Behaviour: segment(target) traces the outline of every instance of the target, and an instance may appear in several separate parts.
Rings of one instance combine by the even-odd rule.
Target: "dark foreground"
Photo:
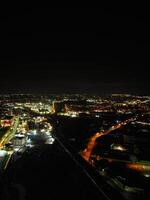
[[[70,199],[84,199],[88,200],[93,199],[108,199],[104,195],[100,193],[93,183],[89,179],[84,172],[70,157],[56,141],[52,146],[46,145],[37,147],[26,152],[24,154],[21,158],[19,158],[11,165],[9,167],[6,172],[6,176],[3,177],[3,184],[1,183],[1,199],[16,199],[14,200],[23,199],[31,200],[34,199]]]

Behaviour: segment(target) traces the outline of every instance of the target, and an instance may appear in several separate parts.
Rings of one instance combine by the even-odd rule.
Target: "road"
[[[13,151],[9,151],[8,153],[8,157],[4,164],[3,170],[4,169],[5,170],[6,169],[11,158],[13,153]]]
[[[103,132],[97,133],[89,139],[89,141],[87,145],[87,147],[81,154],[82,157],[91,164],[92,164],[90,160],[90,158],[92,154],[94,147],[95,147],[97,138],[101,138],[100,137],[108,134],[115,130],[119,129],[129,123],[135,120],[135,118],[131,118],[113,126],[109,129]],[[127,168],[140,172],[150,172],[150,164],[148,161],[147,163],[137,162],[134,163],[130,161],[121,160],[117,159],[107,158],[103,157],[103,159],[106,159],[111,162],[114,161],[114,162],[116,161],[123,162],[125,163]]]
[[[62,136],[62,134],[60,138],[58,133],[58,137],[57,135],[57,130],[53,135],[55,139],[63,150],[67,153],[70,158],[74,163],[75,165],[79,167],[79,168],[86,176],[93,185],[98,191],[101,198],[104,199],[110,200],[113,199],[122,199],[120,194],[117,193],[119,192],[113,191],[115,190],[102,179],[100,179],[94,176],[95,172],[94,175],[91,171],[92,169],[87,168],[87,165],[83,164],[83,159],[81,163],[81,158],[79,154],[76,154],[74,150],[70,144],[66,142]]]
[[[0,143],[0,149],[2,149],[6,143],[8,143],[12,138],[15,134],[19,123],[19,117],[14,117],[13,120],[13,124],[3,137],[1,138]]]
[[[133,121],[136,119],[132,118],[127,120],[126,120],[109,128],[110,129],[103,131],[105,132],[98,132],[92,136],[89,140],[88,145],[87,143],[87,148],[85,149],[84,150],[81,154],[84,159],[89,162],[90,162],[89,160],[91,155],[96,143],[97,138],[101,138],[100,137],[108,134],[115,130],[119,129],[128,123]]]
[[[14,117],[13,120],[13,124],[3,137],[1,138],[0,143],[0,149],[3,149],[5,144],[9,142],[13,137],[15,134],[16,133],[19,122],[19,117]],[[13,151],[8,151],[7,154],[7,159],[4,159],[3,167],[4,171],[6,169],[11,158],[13,153]]]

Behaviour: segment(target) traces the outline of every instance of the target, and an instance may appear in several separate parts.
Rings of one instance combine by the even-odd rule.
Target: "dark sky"
[[[100,94],[117,92],[121,93],[149,94],[150,85],[148,68],[150,64],[150,30],[149,32],[150,23],[147,15],[148,11],[142,9],[137,11],[129,10],[101,8],[78,8],[74,9],[70,8],[21,8],[8,10],[4,9],[1,16],[0,51],[0,93],[58,93],[67,92],[72,93],[76,92],[83,93]]]

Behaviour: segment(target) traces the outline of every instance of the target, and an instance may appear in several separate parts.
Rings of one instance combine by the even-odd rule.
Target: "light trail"
[[[138,163],[129,163],[125,166],[128,168],[139,172],[149,172],[150,170],[150,166],[149,165],[145,165]]]

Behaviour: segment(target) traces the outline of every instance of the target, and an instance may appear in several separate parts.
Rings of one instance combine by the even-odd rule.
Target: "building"
[[[13,141],[13,145],[16,146],[21,146],[25,144],[26,140],[24,135],[19,135],[18,133],[18,135],[14,137]]]
[[[64,102],[60,101],[54,101],[52,105],[52,112],[56,114],[56,113],[65,112],[65,106]]]

